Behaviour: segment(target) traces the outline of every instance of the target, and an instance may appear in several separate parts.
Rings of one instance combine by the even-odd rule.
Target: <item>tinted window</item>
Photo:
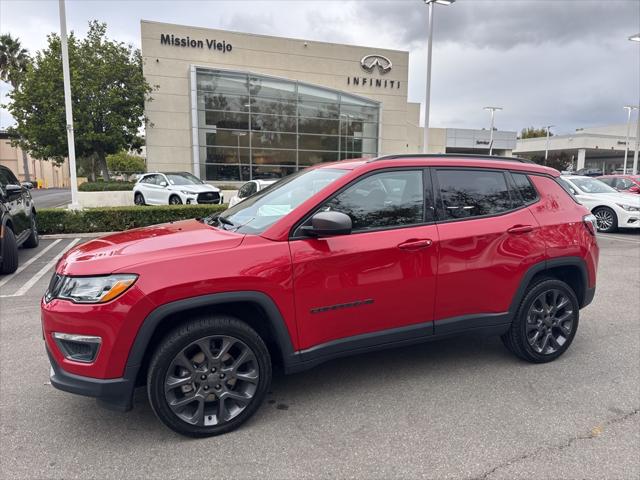
[[[354,231],[371,229],[419,224],[424,222],[424,194],[422,170],[402,171],[385,172],[369,176],[353,185],[326,203],[322,209],[343,212],[351,217]]]
[[[512,208],[512,204],[504,174],[496,171],[464,170],[438,170],[437,175],[442,205],[442,218],[447,219],[456,219],[501,213]]]
[[[9,170],[4,168],[0,168],[0,186],[4,187],[6,185],[11,183],[9,175]]]
[[[253,182],[248,182],[239,189],[238,196],[240,198],[245,198],[255,193],[256,191],[256,184]]]
[[[537,198],[537,193],[526,174],[522,174],[516,173],[512,173],[512,177],[514,181],[516,188],[520,194],[525,204],[526,203],[534,202]]]

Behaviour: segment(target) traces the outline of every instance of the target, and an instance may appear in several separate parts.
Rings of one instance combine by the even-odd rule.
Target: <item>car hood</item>
[[[578,196],[580,200],[592,202],[602,202],[603,200],[609,202],[616,203],[638,207],[640,207],[640,196],[632,193],[615,193],[588,194],[583,193]]]
[[[76,247],[65,254],[60,261],[57,268],[57,273],[69,275],[101,275],[124,271],[142,263],[160,262],[169,258],[184,257],[200,253],[218,251],[238,247],[242,242],[244,235],[215,228],[197,220],[186,220],[130,230],[91,240]],[[134,268],[130,273],[136,273]]]
[[[187,191],[193,193],[216,192],[221,192],[218,188],[211,185],[205,184],[199,185],[170,185],[169,189],[173,191]]]

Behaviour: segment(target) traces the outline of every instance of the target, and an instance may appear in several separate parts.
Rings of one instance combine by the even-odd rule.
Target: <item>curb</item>
[[[81,238],[94,238],[108,235],[122,232],[93,232],[91,233],[70,233],[52,234],[40,235],[40,239],[58,239]]]

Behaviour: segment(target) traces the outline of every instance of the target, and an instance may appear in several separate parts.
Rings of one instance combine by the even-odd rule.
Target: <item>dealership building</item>
[[[278,178],[315,163],[389,154],[422,152],[423,129],[419,126],[420,104],[407,101],[409,52],[250,34],[153,22],[142,20],[141,25],[141,41],[145,78],[155,89],[145,107],[149,123],[146,129],[146,152],[149,171],[190,171],[204,180],[220,182],[246,181],[251,178]],[[432,129],[430,152],[437,153],[455,151],[484,152],[488,150],[489,130]],[[494,132],[494,153],[510,154],[515,145],[515,132]]]

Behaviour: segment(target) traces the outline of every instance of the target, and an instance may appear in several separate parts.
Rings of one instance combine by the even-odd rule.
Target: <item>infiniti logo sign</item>
[[[386,57],[381,55],[371,54],[373,55],[368,55],[362,58],[360,62],[363,69],[371,74],[377,66],[379,73],[384,74],[388,73],[392,68],[392,62]]]

